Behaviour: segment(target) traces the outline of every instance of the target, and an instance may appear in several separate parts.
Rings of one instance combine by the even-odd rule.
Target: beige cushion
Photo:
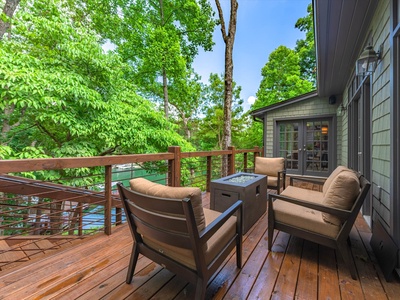
[[[342,170],[332,181],[322,201],[323,205],[346,210],[350,210],[353,205],[355,200],[360,192],[360,185],[359,180],[357,175],[354,171],[350,170]],[[327,222],[337,225],[341,225],[341,220],[327,213],[323,213],[323,219]]]
[[[339,232],[340,227],[336,225],[329,223],[325,222],[320,211],[315,210],[281,200],[276,199],[273,203],[275,221],[286,224],[316,233],[333,238],[335,238]],[[310,198],[306,201],[310,201],[321,204],[321,202],[314,198]]]
[[[157,197],[175,199],[179,199],[190,198],[193,208],[196,222],[199,232],[205,228],[205,220],[203,208],[202,203],[201,190],[196,187],[174,187],[166,186],[161,184],[155,183],[143,178],[136,178],[129,181],[131,189],[140,193],[148,195]]]
[[[210,239],[207,243],[207,249],[205,253],[205,260],[207,264],[211,263],[216,256],[235,234],[236,232],[236,217],[232,216],[225,223]],[[195,262],[192,250],[175,247],[155,240],[144,237],[144,243],[145,243],[152,248],[157,250],[163,253],[167,256],[189,267],[189,268],[196,269]],[[218,217],[222,213],[205,208],[204,209],[205,221],[207,226]]]
[[[323,197],[324,199],[322,192],[317,191],[308,189],[300,188],[301,187],[288,186],[281,194],[281,195],[301,200],[308,201],[314,201],[318,203],[322,203]]]
[[[345,170],[350,171],[348,170],[351,170],[344,166],[338,166],[330,175],[326,180],[323,186],[322,193],[323,191],[324,197],[332,182],[336,177],[339,173]]]
[[[278,177],[271,176],[267,176],[267,185],[270,187],[277,187],[278,183]]]
[[[257,157],[256,156],[255,163],[255,172],[256,174],[260,174],[277,177],[278,176],[278,172],[284,170],[284,158],[280,157],[275,158]]]

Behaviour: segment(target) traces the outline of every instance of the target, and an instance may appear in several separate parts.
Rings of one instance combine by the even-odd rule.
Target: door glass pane
[[[319,172],[328,170],[329,166],[328,153],[328,143],[329,121],[309,121],[306,125],[306,130],[305,147],[306,151],[305,158],[306,162],[305,166],[307,171]]]
[[[299,124],[297,123],[281,123],[279,126],[279,156],[286,158],[286,169],[298,170],[298,164],[298,150]]]

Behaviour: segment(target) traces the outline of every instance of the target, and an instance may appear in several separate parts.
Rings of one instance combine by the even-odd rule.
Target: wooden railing
[[[0,268],[5,264],[2,254],[17,253],[18,249],[37,247],[38,241],[56,241],[54,245],[90,235],[100,231],[111,235],[112,227],[124,223],[124,216],[118,194],[115,187],[116,181],[122,181],[126,186],[132,177],[145,177],[153,181],[172,186],[198,186],[204,191],[210,191],[210,181],[222,177],[222,161],[224,156],[228,156],[228,175],[253,167],[255,158],[263,152],[260,148],[238,150],[231,146],[228,150],[215,151],[181,152],[180,147],[171,146],[166,153],[125,155],[115,156],[11,160],[0,160],[0,245]],[[27,258],[20,255],[19,262]],[[44,251],[40,248],[37,253]]]

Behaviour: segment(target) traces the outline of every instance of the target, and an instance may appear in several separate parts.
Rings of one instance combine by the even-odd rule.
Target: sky
[[[311,0],[238,0],[239,5],[238,9],[237,24],[237,28],[233,50],[233,78],[237,85],[242,87],[241,97],[244,101],[244,111],[249,110],[251,101],[256,96],[261,80],[261,70],[268,60],[269,54],[281,45],[294,49],[297,40],[305,38],[305,33],[294,27],[298,19],[307,15],[307,7],[311,2]],[[195,72],[201,76],[204,83],[208,83],[208,78],[211,73],[224,74],[224,60],[225,44],[222,38],[220,26],[216,26],[214,33],[214,40],[215,44],[211,52],[205,52],[201,49],[193,64]],[[230,0],[220,0],[221,5],[224,13],[224,18],[227,23],[230,16]],[[211,0],[214,9],[218,18],[217,11],[215,5],[215,0]]]

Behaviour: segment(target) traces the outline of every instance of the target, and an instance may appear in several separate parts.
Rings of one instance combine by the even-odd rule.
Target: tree
[[[78,21],[71,18],[72,14],[65,1],[59,0],[50,1],[37,0],[31,5],[21,5],[14,17],[10,36],[0,40],[0,116],[2,131],[0,139],[0,155],[4,158],[87,156],[165,151],[169,145],[180,145],[185,149],[194,149],[174,131],[175,126],[163,118],[152,103],[137,95],[135,88],[125,77],[130,68],[114,53],[105,53],[100,44],[99,35]]]
[[[223,142],[225,121],[224,116],[224,100],[225,84],[223,79],[223,75],[210,74],[209,83],[203,90],[203,99],[204,97],[202,112],[204,116],[199,124],[195,139],[200,150],[220,150],[224,147]],[[237,86],[235,82],[233,82],[232,105],[232,123],[233,141],[243,130],[243,120],[242,115],[243,109],[242,107],[243,101],[240,97],[241,87]]]
[[[182,79],[176,82],[170,89],[170,94],[173,99],[179,99],[180,105],[175,102],[172,106],[171,112],[176,114],[176,122],[181,129],[180,131],[181,135],[185,137],[189,142],[192,137],[193,125],[200,117],[200,109],[199,109],[202,105],[203,99],[201,96],[201,92],[203,88],[204,84],[200,83],[200,76],[195,73],[188,73],[185,79]]]
[[[237,16],[238,4],[237,0],[231,0],[229,24],[227,32],[223,12],[219,0],[215,0],[218,11],[221,29],[222,36],[225,44],[225,75],[224,112],[224,123],[223,144],[223,148],[226,149],[231,145],[231,122],[232,114],[231,109],[232,103],[233,81],[233,48],[235,37],[236,32]],[[228,168],[227,163],[228,163],[227,158],[225,156],[223,166],[222,175],[227,175]]]
[[[312,6],[310,3],[307,9],[308,13],[306,17],[300,18],[296,21],[295,27],[302,31],[306,32],[306,39],[297,40],[295,50],[299,54],[299,59],[301,78],[310,81],[315,89],[316,85],[316,60],[314,39],[313,20],[313,15]]]
[[[296,51],[290,49],[284,46],[280,46],[270,54],[268,62],[265,65],[262,70],[262,80],[257,95],[257,99],[252,108],[254,109],[273,104],[305,93],[311,91],[313,87],[311,82],[301,78],[301,75],[299,61],[299,57]]]
[[[116,24],[111,27],[103,23],[98,26],[102,31],[103,36],[109,39],[117,46],[117,50],[126,62],[132,66],[131,78],[143,95],[155,100],[159,99],[163,100],[165,116],[168,118],[170,102],[174,107],[179,107],[184,103],[178,98],[170,98],[169,89],[175,85],[179,85],[182,80],[186,79],[187,74],[192,73],[190,69],[194,58],[198,52],[199,46],[209,51],[213,46],[212,35],[215,24],[212,9],[207,0],[160,0],[156,1],[144,0],[122,0],[113,2],[114,17],[110,19]]]

